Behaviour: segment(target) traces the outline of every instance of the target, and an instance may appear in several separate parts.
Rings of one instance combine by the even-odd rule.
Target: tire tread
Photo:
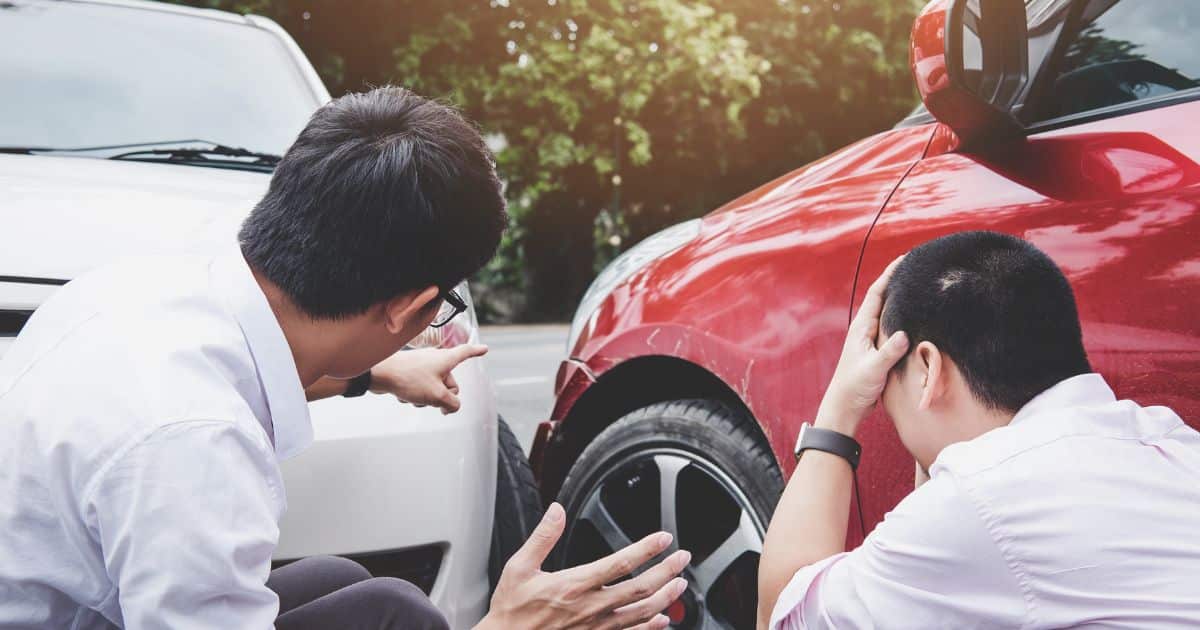
[[[708,426],[713,430],[712,437],[717,440],[728,439],[728,444],[745,466],[742,470],[756,479],[738,479],[739,485],[748,483],[758,486],[762,494],[759,506],[760,515],[768,521],[784,485],[781,472],[771,449],[762,436],[756,422],[749,414],[722,401],[711,399],[681,399],[650,404],[627,414],[601,431],[583,451],[568,473],[561,486],[559,499],[567,508],[570,517],[573,492],[587,485],[587,478],[595,474],[605,461],[613,457],[612,446],[621,443],[622,436],[645,425],[669,417]],[[662,436],[664,441],[670,441],[671,435],[665,432]]]
[[[782,477],[773,454],[760,437],[757,426],[751,418],[721,401],[710,399],[682,399],[648,405],[626,415],[600,433],[593,442],[597,442],[610,433],[618,433],[634,423],[665,415],[692,417],[703,414],[702,421],[715,427],[739,443],[744,453],[751,455],[756,467],[764,474],[778,478],[782,485]],[[571,473],[575,472],[578,467],[573,467]],[[568,485],[565,479],[563,486]]]
[[[519,442],[503,418],[497,418],[497,462],[496,495],[488,568],[490,587],[494,590],[504,566],[508,559],[523,543],[541,518],[543,508],[540,493],[530,465]]]

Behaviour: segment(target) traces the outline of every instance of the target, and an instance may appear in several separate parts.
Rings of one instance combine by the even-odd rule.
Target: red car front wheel
[[[757,565],[766,526],[784,485],[775,461],[749,415],[722,402],[707,400],[682,400],[655,404],[632,412],[604,430],[582,453],[564,482],[559,497],[568,510],[568,524],[557,561],[562,568],[592,561],[660,529],[676,536],[672,547],[691,550],[694,559],[684,572],[689,588],[667,612],[675,628],[751,630],[755,626]]]

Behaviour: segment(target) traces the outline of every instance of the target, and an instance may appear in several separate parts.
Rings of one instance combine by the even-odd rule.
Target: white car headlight
[[[646,238],[616,258],[597,276],[584,295],[574,316],[567,342],[567,354],[572,351],[586,323],[593,312],[613,289],[650,262],[676,250],[691,241],[700,233],[701,219],[693,219],[669,227]]]

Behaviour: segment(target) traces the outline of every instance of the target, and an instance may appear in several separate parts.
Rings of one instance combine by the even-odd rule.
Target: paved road
[[[533,325],[529,326],[484,326],[481,331],[481,339],[490,347],[488,363],[497,391],[499,410],[528,454],[538,423],[548,418],[552,406],[554,379],[559,365],[564,355],[568,327],[564,325]]]

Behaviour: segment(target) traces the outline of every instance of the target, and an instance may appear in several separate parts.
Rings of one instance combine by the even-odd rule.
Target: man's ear
[[[418,291],[411,291],[391,299],[384,304],[384,314],[387,330],[392,334],[398,334],[404,330],[409,322],[422,316],[431,303],[437,300],[441,292],[439,288],[434,285]]]
[[[944,395],[947,388],[946,379],[948,375],[942,353],[932,342],[922,341],[913,352],[914,356],[922,372],[922,393],[917,407],[922,410],[927,410]]]

